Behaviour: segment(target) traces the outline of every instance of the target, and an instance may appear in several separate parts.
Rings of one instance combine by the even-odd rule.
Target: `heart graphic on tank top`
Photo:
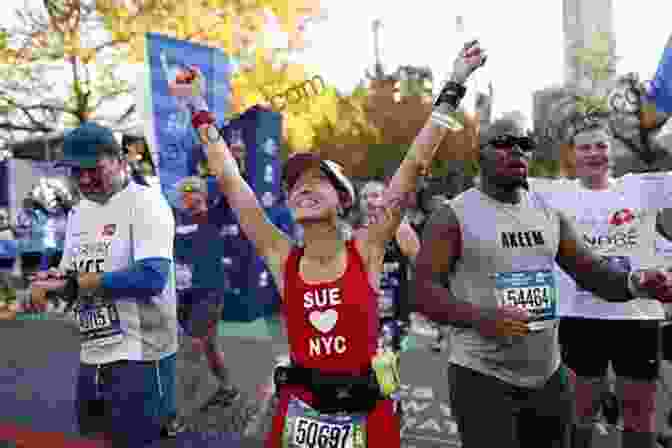
[[[309,315],[309,320],[314,327],[319,331],[323,333],[327,333],[332,330],[335,326],[338,319],[338,315],[337,311],[333,309],[329,309],[328,311],[322,312],[316,310],[311,312]]]

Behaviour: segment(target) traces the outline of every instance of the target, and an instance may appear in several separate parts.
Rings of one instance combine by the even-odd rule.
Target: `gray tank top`
[[[456,265],[456,272],[451,278],[451,289],[456,298],[484,307],[497,307],[503,303],[523,307],[535,315],[545,319],[535,323],[543,328],[525,337],[505,338],[486,338],[474,329],[453,328],[451,362],[500,379],[516,386],[534,388],[541,387],[560,365],[557,317],[557,280],[554,275],[554,263],[559,243],[559,219],[538,194],[525,192],[519,204],[501,203],[472,188],[453,199],[450,203],[460,224],[463,240],[463,255]]]

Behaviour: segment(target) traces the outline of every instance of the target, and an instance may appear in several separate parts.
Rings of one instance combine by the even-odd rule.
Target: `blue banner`
[[[203,295],[205,290],[216,290],[224,296],[224,309],[222,320],[230,322],[250,322],[277,312],[279,308],[280,298],[277,288],[263,260],[256,254],[256,250],[239,226],[237,217],[217,188],[216,180],[212,177],[207,177],[207,222],[196,219],[183,209],[178,210],[178,229],[175,248],[178,270],[177,275],[181,296],[188,300],[197,299],[193,295]],[[229,145],[234,145],[234,139],[243,139],[235,143],[245,147],[246,178],[266,210],[269,220],[289,235],[294,236],[293,218],[281,198],[280,182],[278,176],[280,165],[278,155],[282,126],[279,114],[259,108],[252,108],[237,119],[228,121],[221,131]]]
[[[282,131],[281,115],[258,107],[253,107],[240,116],[236,121],[235,126],[242,130],[243,140],[248,144],[247,171],[248,182],[264,207],[270,220],[279,227],[284,228],[288,234],[292,234],[291,215],[282,212],[287,210],[280,197],[281,187],[280,176],[279,143]],[[241,308],[254,297],[260,315],[269,315],[279,310],[280,299],[271,275],[262,259],[255,254],[251,259],[252,264],[248,276],[248,281],[250,285],[249,293],[242,296]]]
[[[203,149],[191,124],[191,107],[199,108],[205,103],[221,122],[230,112],[230,78],[233,68],[230,57],[220,50],[148,32],[146,42],[146,57],[149,67],[149,106],[152,122],[151,130],[156,147],[160,180],[163,191],[172,206],[177,207],[179,202],[176,186],[181,179],[198,173],[198,161],[203,159]],[[179,90],[181,80],[190,69],[196,67],[203,77],[199,80],[200,93],[195,95],[185,95],[184,91]]]
[[[657,109],[663,112],[672,113],[672,36],[667,43],[662,56],[655,76],[649,85],[649,95],[654,101]]]
[[[216,180],[208,174],[206,153],[190,123],[192,110],[208,110],[215,115],[220,132],[232,150],[239,152],[246,180],[257,195],[272,222],[292,234],[291,216],[281,200],[279,148],[282,135],[281,114],[255,106],[237,118],[230,120],[230,76],[233,69],[230,58],[219,50],[149,33],[147,37],[147,59],[149,66],[149,93],[144,100],[150,104],[145,113],[158,161],[158,172],[162,189],[176,213],[177,228],[175,246],[177,284],[183,300],[199,300],[212,294],[224,296],[224,320],[234,322],[250,322],[277,311],[279,306],[279,294],[264,263],[239,226],[237,218],[218,189]],[[198,68],[196,87],[184,89],[184,79],[194,72],[194,67]]]

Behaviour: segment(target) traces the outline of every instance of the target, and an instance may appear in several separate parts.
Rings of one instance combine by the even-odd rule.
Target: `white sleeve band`
[[[455,126],[454,119],[444,114],[437,111],[433,111],[431,115],[431,121],[437,125],[444,128],[453,129]]]

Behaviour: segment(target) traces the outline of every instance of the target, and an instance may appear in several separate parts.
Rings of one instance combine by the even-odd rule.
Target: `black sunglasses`
[[[536,145],[533,139],[529,137],[521,137],[509,135],[503,135],[492,138],[488,141],[488,145],[491,145],[497,149],[509,149],[518,146],[522,151],[527,152],[533,151],[535,149]]]

